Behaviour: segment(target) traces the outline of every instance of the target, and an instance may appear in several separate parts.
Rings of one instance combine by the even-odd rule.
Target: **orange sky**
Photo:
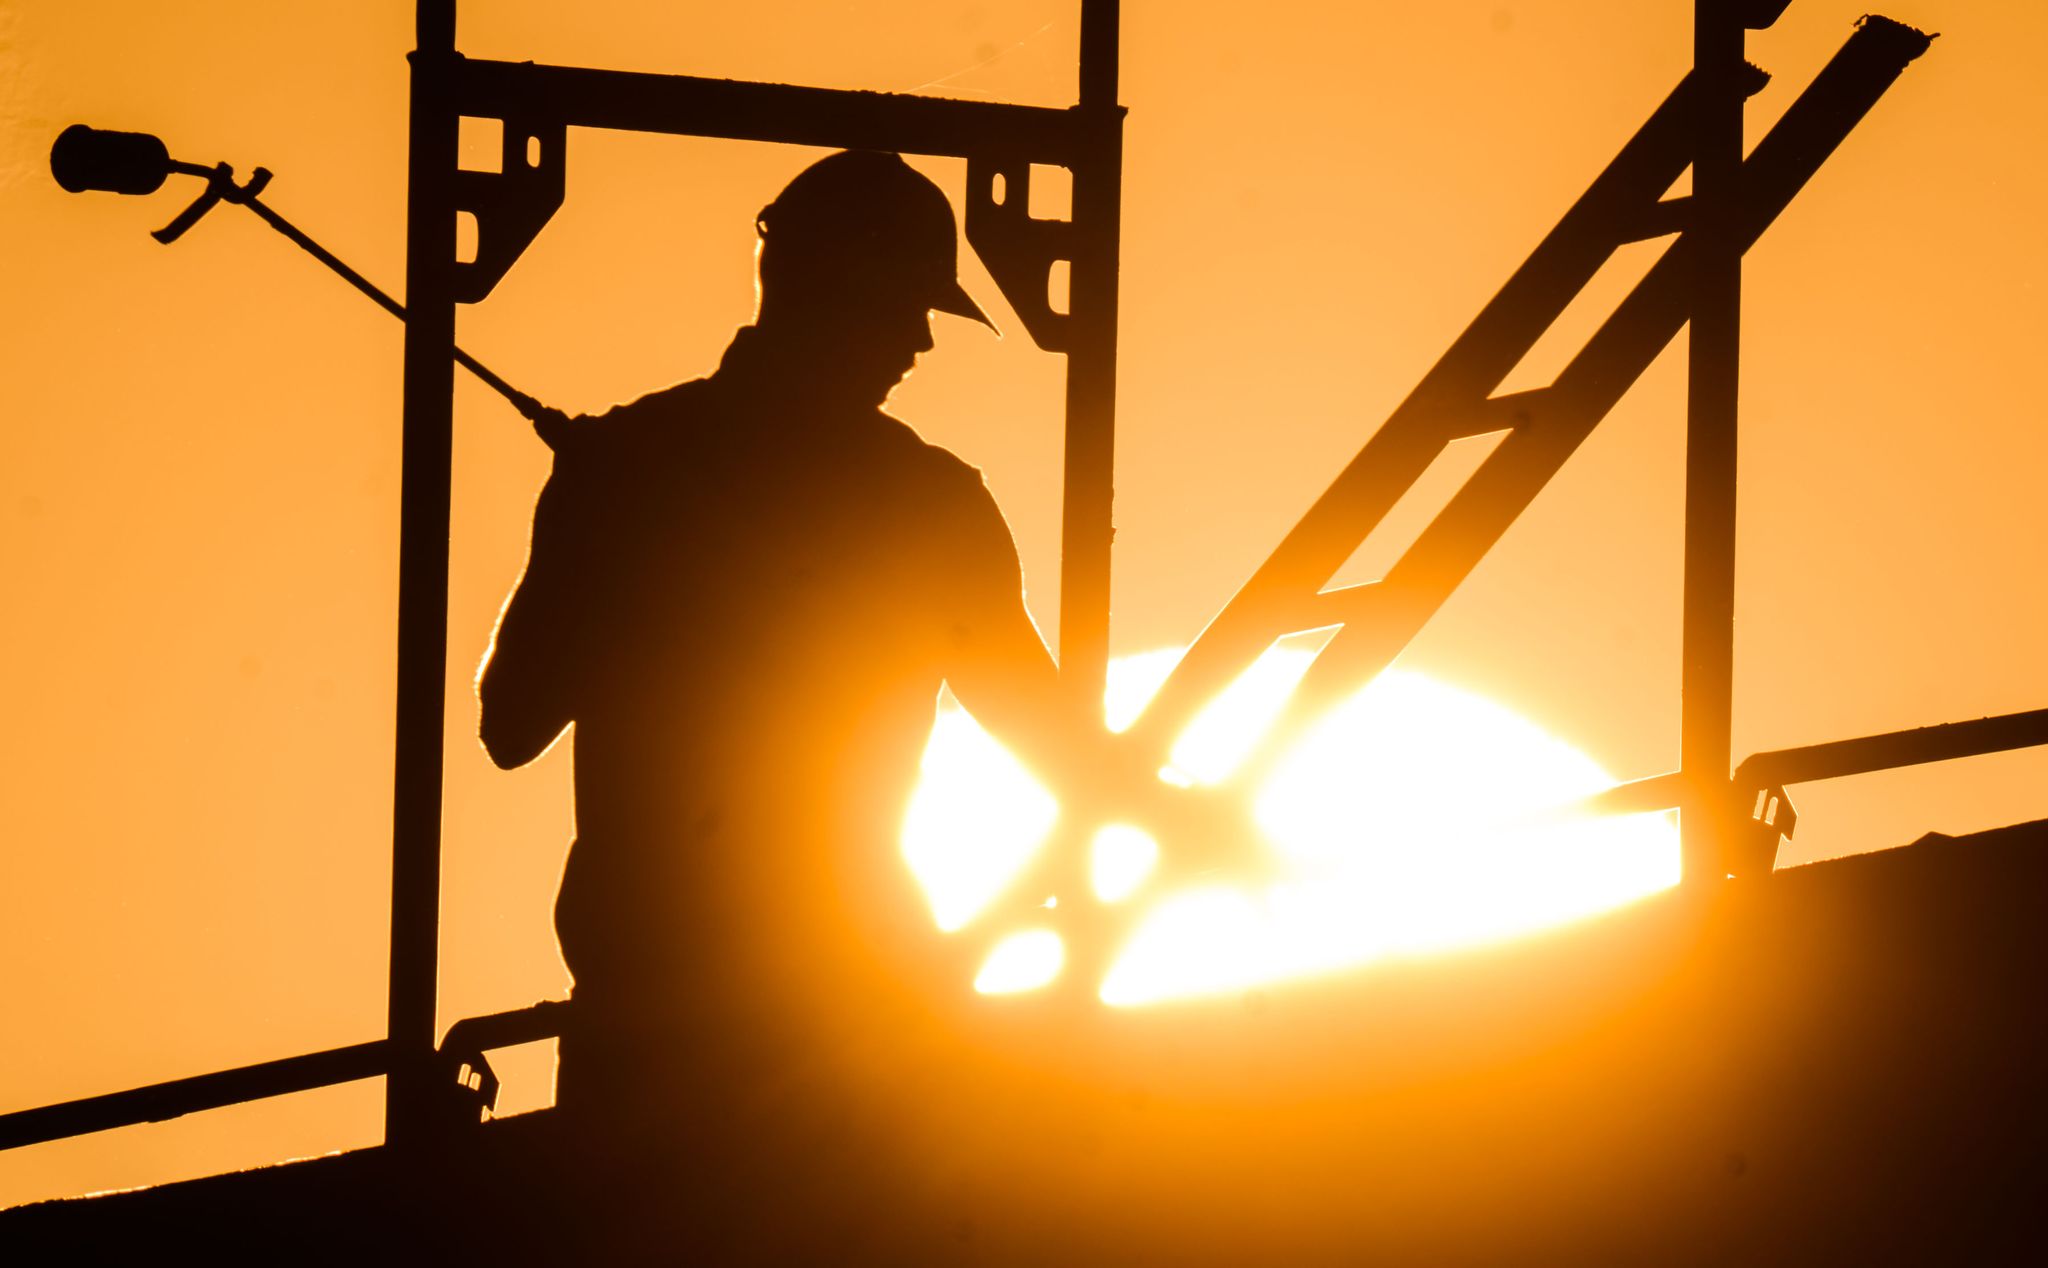
[[[183,181],[148,199],[66,196],[47,177],[48,143],[71,121],[159,132],[182,158],[275,170],[268,201],[391,290],[402,277],[406,63],[413,14],[402,0],[202,0],[148,7],[105,0],[16,0],[0,9],[0,243],[7,289],[0,375],[12,447],[0,470],[6,734],[0,765],[0,955],[12,968],[0,1111],[372,1038],[383,1029],[398,472],[399,328],[241,211],[221,210],[170,250],[148,239],[193,193]],[[1127,143],[1115,648],[1126,653],[1190,639],[1673,84],[1689,60],[1691,5],[1680,0],[1445,0],[1428,5],[1133,3],[1124,20]],[[2025,0],[1901,0],[1885,13],[1942,34],[1749,256],[1735,754],[2047,704],[2048,550],[2035,492],[2048,452],[2033,366],[2048,325],[2048,253],[2039,246],[2048,117],[2035,51],[2048,45],[2048,9]],[[1507,702],[1629,777],[1676,765],[1683,359],[1675,343],[1402,662]],[[789,148],[575,132],[567,204],[489,302],[462,314],[461,343],[520,386],[572,410],[590,410],[705,371],[751,306],[752,213],[813,155]],[[512,775],[495,772],[475,744],[468,679],[519,561],[547,453],[495,396],[458,379],[442,1005],[444,1020],[559,995],[566,984],[547,920],[570,819],[567,752]],[[466,5],[459,45],[474,55],[1062,104],[1073,94],[1074,0],[852,4],[756,0],[740,18],[689,5],[501,0]],[[961,322],[945,322],[894,411],[983,468],[1017,535],[1040,625],[1056,625],[1059,361]],[[0,1203],[187,1174],[374,1140],[380,1094],[362,1086],[0,1156]],[[2040,815],[2048,757],[2023,753],[1806,789],[1794,862]],[[1800,0],[1750,51],[1777,79],[1750,112],[1760,132],[1845,37],[1868,0]],[[1577,346],[1540,349],[1515,385],[1536,386]],[[1004,322],[996,288],[966,255],[965,283]],[[958,198],[962,164],[924,163]]]

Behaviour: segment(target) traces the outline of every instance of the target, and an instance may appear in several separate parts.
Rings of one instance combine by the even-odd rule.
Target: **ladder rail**
[[[1127,735],[1130,742],[1160,756],[1190,718],[1280,635],[1317,627],[1311,622],[1280,630],[1306,592],[1313,595],[1385,515],[1469,419],[1477,429],[1487,393],[1497,386],[1597,273],[1616,247],[1615,237],[1676,180],[1686,165],[1686,122],[1697,81],[1689,74],[1673,90],[1246,582],[1200,634]]]
[[[1654,214],[1671,178],[1644,195],[1671,162],[1688,162],[1682,122],[1695,81],[1689,75],[1642,131],[1600,182],[1617,183],[1581,201],[1388,421],[1369,441],[1193,646],[1130,735],[1158,756],[1199,708],[1279,637],[1331,624],[1315,617],[1318,590],[1449,442],[1475,432],[1468,420],[1507,421],[1509,434],[1380,581],[1343,597],[1342,626],[1314,660],[1286,706],[1241,767],[1234,782],[1252,782],[1329,707],[1389,666],[1686,323],[1694,241],[1682,233],[1549,388],[1515,395],[1521,418],[1501,419],[1491,392],[1643,217]],[[1884,18],[1864,21],[1744,162],[1738,243],[1744,250],[1756,241],[1929,41],[1928,37]],[[1664,169],[1648,160],[1651,146],[1666,147]],[[1582,233],[1594,239],[1568,250],[1566,241]]]

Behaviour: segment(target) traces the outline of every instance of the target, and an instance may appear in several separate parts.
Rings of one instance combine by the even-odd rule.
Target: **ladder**
[[[1685,804],[1685,873],[1695,882],[1753,868],[1756,852],[1733,849],[1728,716],[1732,665],[1734,338],[1701,322],[1702,299],[1739,282],[1740,260],[1932,38],[1893,19],[1868,15],[1746,159],[1740,155],[1742,107],[1769,79],[1740,56],[1743,25],[1770,25],[1784,3],[1718,14],[1721,61],[1709,64],[1704,32],[1701,62],[1674,89],[1198,637],[1122,741],[1136,750],[1124,769],[1158,769],[1193,716],[1280,638],[1335,627],[1280,713],[1208,804],[1238,806],[1309,726],[1392,664],[1681,329],[1693,322],[1693,414],[1688,465],[1686,771],[1655,786],[1661,807]],[[1099,962],[1137,916],[1063,898],[1084,895],[1080,854],[1094,825],[1077,825],[1023,871],[989,910],[1001,925],[1022,917],[1057,925],[1085,961]],[[1497,389],[1619,248],[1666,236],[1673,241],[1549,386],[1503,394]],[[1501,437],[1492,452],[1379,581],[1330,589],[1331,578],[1453,442],[1495,434]],[[1220,850],[1164,841],[1150,885],[1171,884],[1218,865],[1256,876],[1255,838],[1233,817]],[[1703,136],[1733,121],[1733,171],[1711,176]],[[1665,197],[1688,167],[1695,171],[1693,195]],[[1763,826],[1775,852],[1775,811]],[[1702,418],[1702,394],[1721,416]]]
[[[1703,263],[1697,197],[1662,198],[1692,161],[1692,116],[1707,106],[1708,86],[1697,71],[1680,83],[1196,640],[1127,737],[1162,760],[1175,734],[1278,637],[1333,626],[1342,627],[1311,667],[1279,723],[1261,740],[1249,777],[1324,709],[1384,669],[1417,634],[1688,321],[1694,275]],[[1743,163],[1734,231],[1739,248],[1752,246],[1908,64],[1928,47],[1928,37],[1889,19],[1869,17]],[[1500,445],[1380,581],[1328,591],[1322,588],[1443,450],[1455,440],[1504,431]],[[1505,395],[1492,394],[1618,248],[1675,233],[1676,239],[1550,386]],[[1748,66],[1737,87],[1746,97],[1764,86],[1764,73]]]

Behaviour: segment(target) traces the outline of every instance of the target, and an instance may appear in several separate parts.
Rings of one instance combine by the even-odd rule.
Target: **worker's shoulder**
[[[707,415],[707,380],[695,379],[659,389],[596,414],[563,419],[542,434],[558,456],[582,461],[636,460],[651,446],[670,443],[678,432]]]
[[[874,412],[878,422],[872,433],[892,455],[925,478],[955,490],[986,494],[985,478],[981,470],[944,447],[927,439],[912,425],[879,409]]]
[[[595,436],[602,436],[616,443],[628,443],[642,438],[672,434],[677,425],[701,421],[711,412],[710,380],[700,378],[678,383],[643,395],[586,420]]]
[[[989,488],[982,470],[948,449],[923,437],[911,426],[879,410],[877,415],[887,423],[886,440],[898,453],[897,468],[908,475],[908,480],[895,485],[895,494],[921,510],[927,531],[937,531],[944,539],[942,546],[978,557],[1014,556],[1009,525]]]

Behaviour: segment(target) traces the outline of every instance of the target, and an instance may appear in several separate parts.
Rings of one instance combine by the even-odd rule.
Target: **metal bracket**
[[[1790,840],[1796,828],[1798,813],[1783,785],[1773,785],[1757,790],[1745,816],[1733,825],[1730,857],[1726,860],[1728,872],[1738,877],[1768,876],[1773,869],[1781,840]]]
[[[441,1118],[449,1125],[477,1124],[495,1111],[501,1084],[485,1053],[561,1035],[571,1006],[567,1001],[543,1001],[527,1008],[464,1019],[450,1027],[435,1054],[439,1076],[437,1101]]]
[[[542,122],[507,115],[504,119],[500,169],[496,172],[459,170],[455,173],[454,202],[458,212],[469,212],[475,217],[477,233],[475,258],[455,263],[453,291],[457,303],[478,303],[491,292],[562,204],[565,194],[566,126],[559,122]]]
[[[481,1050],[462,1051],[444,1046],[437,1056],[444,1072],[441,1092],[446,1121],[451,1125],[481,1124],[495,1110],[501,1086],[501,1080]]]
[[[1049,294],[1051,272],[1054,262],[1073,259],[1073,224],[1069,221],[1033,219],[1029,214],[1030,162],[1020,157],[969,156],[965,230],[967,239],[1038,347],[1049,352],[1066,353],[1070,348],[1069,315],[1052,309]]]

